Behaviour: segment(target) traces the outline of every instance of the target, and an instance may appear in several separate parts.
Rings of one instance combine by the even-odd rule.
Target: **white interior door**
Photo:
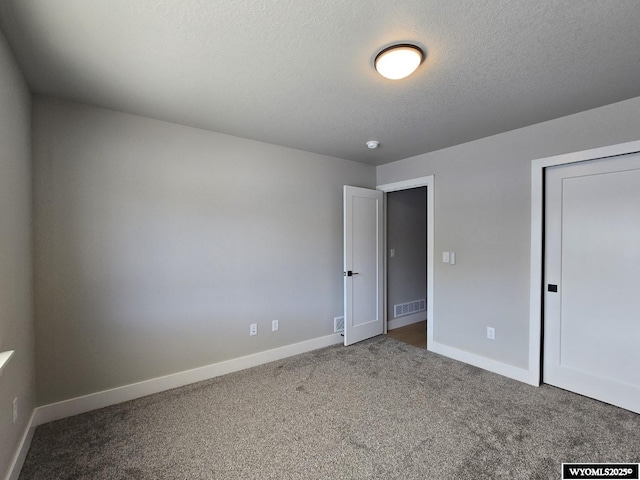
[[[348,186],[344,186],[344,344],[349,345],[383,333],[384,329],[384,308],[383,285],[384,280],[383,211],[383,192],[379,191]]]
[[[545,245],[544,352],[543,374],[544,382],[640,413],[640,153],[548,168],[546,172]]]

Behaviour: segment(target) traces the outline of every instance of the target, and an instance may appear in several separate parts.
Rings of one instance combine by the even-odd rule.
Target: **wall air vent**
[[[400,304],[394,305],[394,318],[396,318],[420,312],[426,310],[426,299],[422,299]]]

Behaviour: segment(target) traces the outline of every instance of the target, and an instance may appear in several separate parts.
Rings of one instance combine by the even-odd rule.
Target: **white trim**
[[[13,356],[14,352],[13,350],[10,351],[0,352],[0,375],[2,375],[2,372],[4,368],[8,362],[11,357]]]
[[[523,382],[528,383],[529,375],[529,371],[525,369],[517,367],[462,350],[432,341],[428,346],[430,351],[440,354],[445,356],[483,369],[495,373]]]
[[[426,311],[422,311],[413,314],[400,317],[389,320],[388,325],[388,330],[399,328],[424,321],[426,316]]]
[[[386,192],[383,196],[383,244],[384,253],[383,264],[383,301],[384,325],[383,334],[387,334],[389,329],[395,327],[391,327],[388,312],[388,280],[387,276],[388,262],[388,220],[387,216],[388,208],[388,200]]]
[[[28,452],[35,430],[34,420],[35,416],[35,412],[34,410],[21,438],[18,448],[15,453],[9,466],[9,469],[7,473],[6,480],[18,480],[20,473]]]
[[[386,193],[396,191],[427,186],[427,313],[427,349],[431,350],[430,346],[433,342],[434,319],[433,315],[434,309],[434,242],[435,234],[434,230],[435,194],[434,190],[435,179],[434,175],[431,175],[398,182],[380,185],[375,188]],[[385,299],[388,294],[385,288]],[[384,276],[386,277],[386,270]]]
[[[640,141],[634,141],[625,143],[549,157],[533,160],[531,166],[531,227],[530,284],[529,357],[529,373],[527,383],[538,386],[541,382],[541,370],[542,348],[541,342],[542,328],[542,318],[543,272],[543,222],[544,214],[543,207],[544,169],[551,166],[560,165],[640,152]]]
[[[79,397],[35,408],[34,416],[32,423],[36,426],[49,422],[153,394],[256,366],[332,345],[342,343],[342,337],[339,333],[325,336],[229,360],[206,366],[128,385]]]
[[[395,191],[403,190],[425,186],[429,187],[429,186],[433,187],[434,176],[433,175],[411,179],[377,186],[376,189],[387,193]]]

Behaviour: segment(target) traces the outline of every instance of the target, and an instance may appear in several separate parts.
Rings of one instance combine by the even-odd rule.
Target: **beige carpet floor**
[[[549,386],[532,387],[381,336],[350,347],[335,346],[40,426],[36,430],[20,479],[111,479],[560,479],[561,462],[640,462],[640,415]]]

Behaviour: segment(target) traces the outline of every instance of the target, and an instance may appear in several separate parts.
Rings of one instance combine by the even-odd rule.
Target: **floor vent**
[[[409,315],[426,310],[426,299],[422,299],[418,300],[400,304],[394,305],[394,318],[396,318],[404,316]]]
[[[335,317],[334,320],[334,333],[340,333],[344,331],[344,317],[342,316],[340,317]]]

